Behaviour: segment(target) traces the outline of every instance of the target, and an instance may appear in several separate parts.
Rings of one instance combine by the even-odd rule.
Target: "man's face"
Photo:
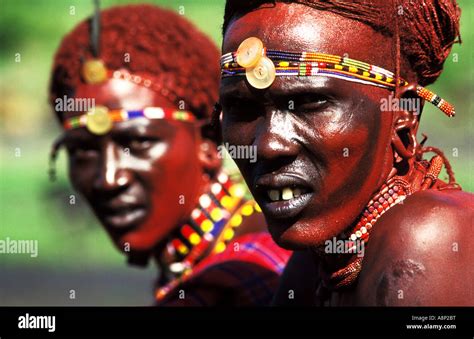
[[[380,99],[389,95],[387,90],[333,78],[319,76],[301,77],[278,77],[269,88],[262,90],[252,88],[242,76],[222,79],[220,92],[223,109],[223,138],[231,144],[257,147],[257,161],[236,160],[238,165],[252,193],[263,210],[273,238],[281,246],[294,249],[322,245],[324,241],[338,235],[354,221],[371,196],[383,182],[392,167],[392,153],[390,149],[392,114],[380,111]],[[288,51],[313,51],[344,56],[363,61],[388,69],[392,68],[389,40],[361,23],[326,12],[314,10],[304,5],[277,3],[275,7],[267,6],[235,19],[230,24],[224,37],[223,53],[235,51],[243,40],[254,35],[269,49]]]
[[[166,120],[149,120],[141,118],[115,124],[112,130],[104,136],[92,135],[85,127],[66,131],[65,143],[69,154],[69,168],[70,178],[74,188],[84,196],[119,249],[134,252],[149,251],[167,236],[173,228],[189,214],[193,207],[202,183],[202,168],[197,156],[201,138],[197,128],[191,123]],[[100,85],[82,85],[78,87],[75,94],[76,98],[94,98],[96,106],[101,105],[113,109],[142,109],[149,106],[172,107],[170,103],[150,90],[123,80],[110,80]]]

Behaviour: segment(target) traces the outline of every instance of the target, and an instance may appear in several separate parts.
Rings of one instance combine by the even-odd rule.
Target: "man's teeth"
[[[275,201],[279,200],[280,194],[278,190],[272,190],[268,191],[268,193],[270,200]]]
[[[301,189],[297,188],[293,189],[293,195],[295,198],[300,196],[302,193]]]
[[[284,188],[282,192],[282,199],[285,200],[289,200],[293,198],[293,190],[292,192],[291,188]]]
[[[281,190],[270,190],[267,192],[269,197],[271,201],[286,200],[288,200],[299,197],[302,193],[302,190],[298,188],[290,188],[286,187],[288,188],[284,188]]]

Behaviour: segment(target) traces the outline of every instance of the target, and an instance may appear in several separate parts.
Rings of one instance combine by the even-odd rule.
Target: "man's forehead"
[[[262,40],[266,48],[270,49],[301,52],[308,51],[345,56],[389,69],[394,69],[394,47],[392,39],[377,32],[369,26],[357,21],[326,11],[317,10],[301,4],[289,4],[278,2],[273,6],[267,5],[233,20],[228,27],[223,44],[223,53],[235,51],[243,40],[251,36],[255,36]]]
[[[277,77],[275,80],[273,85],[268,88],[265,92],[272,96],[290,96],[293,94],[303,92],[309,90],[315,90],[330,89],[336,87],[338,83],[337,79],[326,77]],[[238,77],[236,78],[225,78],[221,83],[221,96],[234,96],[254,94],[262,94],[263,92],[255,89],[246,82],[244,77]]]
[[[118,79],[109,79],[103,83],[98,85],[84,84],[77,86],[75,93],[76,98],[87,98],[94,99],[96,104],[106,106],[110,109],[116,109],[120,108],[129,109],[139,109],[148,106],[153,106],[155,97],[157,97],[153,91],[149,89],[126,80]]]

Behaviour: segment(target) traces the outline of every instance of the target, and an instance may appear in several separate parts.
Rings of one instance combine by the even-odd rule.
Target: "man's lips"
[[[258,177],[255,181],[254,185],[254,191],[255,197],[267,217],[274,219],[286,219],[296,217],[310,202],[314,194],[314,190],[309,181],[305,179],[303,175],[292,173],[282,173],[278,174],[269,174]]]
[[[115,201],[100,205],[97,211],[101,218],[110,228],[119,230],[123,230],[135,227],[146,215],[147,209],[145,204],[137,203],[125,203],[121,201]]]

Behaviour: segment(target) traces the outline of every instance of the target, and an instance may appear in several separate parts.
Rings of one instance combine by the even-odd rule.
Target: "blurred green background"
[[[53,56],[62,36],[93,12],[92,1],[84,0],[0,0],[0,239],[37,239],[39,243],[39,256],[31,259],[28,255],[0,255],[0,305],[146,305],[151,303],[152,280],[157,272],[154,266],[144,270],[127,268],[124,258],[113,246],[89,210],[68,184],[66,168],[66,155],[62,152],[57,164],[58,182],[49,183],[47,173],[50,145],[60,131],[47,103],[47,89]],[[426,106],[420,130],[429,136],[427,144],[439,147],[444,150],[453,166],[459,183],[468,191],[474,191],[473,170],[472,131],[473,55],[473,28],[474,2],[470,0],[459,0],[462,11],[461,27],[463,44],[455,46],[445,65],[445,72],[431,89],[456,105],[457,118],[449,119],[430,105]],[[184,16],[192,21],[219,44],[224,0],[157,0],[148,2],[177,10],[184,5]],[[139,3],[144,1],[102,0],[102,8],[120,4]],[[76,289],[76,300],[69,300],[69,289]],[[69,204],[71,194],[76,196],[76,205]],[[14,61],[18,52],[22,62]],[[72,5],[75,13],[71,15]]]

